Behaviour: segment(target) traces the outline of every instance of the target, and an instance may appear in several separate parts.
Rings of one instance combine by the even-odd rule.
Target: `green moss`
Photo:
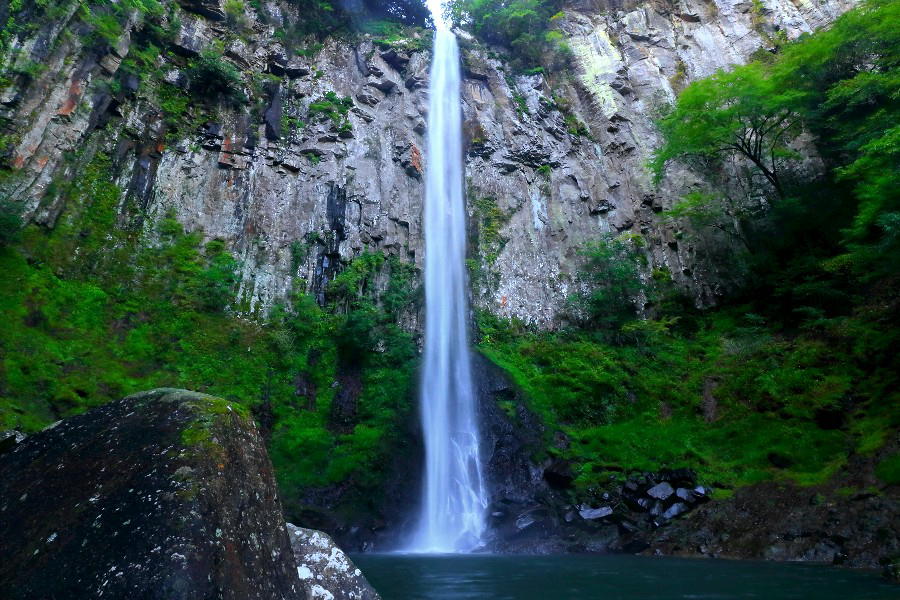
[[[493,197],[478,197],[470,194],[473,215],[477,229],[477,247],[476,254],[489,265],[494,263],[508,240],[501,233],[501,228],[507,224],[511,216],[500,209]]]
[[[895,485],[900,484],[900,453],[896,452],[879,462],[874,471],[880,480],[889,485]]]

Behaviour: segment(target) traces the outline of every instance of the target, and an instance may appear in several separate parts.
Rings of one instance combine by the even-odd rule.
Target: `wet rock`
[[[544,470],[543,477],[550,487],[554,489],[561,490],[569,489],[572,485],[574,479],[569,462],[555,458]]]
[[[579,515],[586,520],[592,520],[607,517],[613,514],[613,510],[611,507],[605,506],[597,508],[591,508],[583,505],[579,510]]]
[[[666,500],[674,494],[674,490],[671,485],[666,480],[647,490],[648,495],[659,500]]]
[[[397,71],[403,71],[410,62],[410,57],[404,54],[400,53],[393,48],[380,53],[381,58],[389,65]]]
[[[195,57],[209,44],[212,37],[208,24],[204,19],[186,15],[182,20],[181,25],[172,43],[172,49],[179,54],[190,57]]]
[[[300,581],[309,599],[338,600],[380,600],[380,597],[356,566],[327,534],[317,530],[301,528],[287,522],[287,528],[291,546],[297,562],[297,570]]]
[[[224,21],[226,16],[221,0],[179,0],[179,4],[188,11],[198,14],[215,21]]]
[[[690,509],[688,505],[681,502],[677,502],[669,507],[662,515],[666,519],[672,519],[677,517],[689,511]]]
[[[696,501],[696,497],[695,493],[691,490],[683,488],[676,488],[675,495],[682,500],[688,503],[692,503]]]
[[[0,431],[0,454],[3,454],[13,449],[18,444],[25,440],[26,436],[21,432],[14,430]]]
[[[160,389],[137,394],[66,420],[52,428],[31,436],[0,458],[0,535],[4,550],[0,568],[0,588],[9,600],[44,598],[160,598],[302,599],[301,589],[276,490],[272,468],[254,422],[242,409],[221,399],[184,390]]]

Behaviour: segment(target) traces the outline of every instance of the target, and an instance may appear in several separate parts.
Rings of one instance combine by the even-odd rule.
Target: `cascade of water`
[[[422,552],[465,552],[477,547],[483,532],[487,500],[480,461],[478,424],[468,344],[468,316],[465,262],[465,219],[463,189],[460,70],[457,41],[441,14],[441,0],[428,0],[436,26],[429,91],[425,216],[425,265],[426,315],[424,365],[420,399],[425,446],[425,481],[420,520],[410,550]]]

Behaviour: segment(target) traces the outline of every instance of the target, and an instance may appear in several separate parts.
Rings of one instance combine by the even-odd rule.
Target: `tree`
[[[694,191],[685,196],[668,210],[664,212],[664,217],[671,220],[686,220],[696,227],[701,228],[711,228],[721,232],[731,239],[739,241],[747,250],[752,252],[751,244],[744,231],[744,221],[756,213],[745,203],[738,202],[728,194],[716,194],[698,191]]]
[[[455,0],[450,4],[455,19],[471,27],[474,34],[486,42],[507,47],[514,52],[513,61],[514,65],[520,68],[534,67],[540,64],[541,52],[547,48],[558,44],[554,37],[546,35],[552,24],[554,14],[558,12],[562,4],[559,0]]]
[[[669,161],[678,159],[727,157],[737,155],[749,160],[764,177],[781,200],[785,195],[781,172],[786,161],[798,156],[789,146],[801,131],[800,117],[792,107],[792,91],[778,86],[768,75],[766,64],[752,63],[727,72],[721,70],[711,77],[691,83],[681,94],[674,108],[657,123],[665,143],[652,155],[651,168],[657,181],[661,178]]]
[[[709,176],[728,172],[712,167],[727,156],[741,158],[763,177],[784,208],[786,192],[783,174],[786,164],[797,155],[789,146],[802,130],[811,134],[827,168],[828,196],[792,187],[792,208],[779,218],[793,219],[793,226],[815,214],[822,215],[826,205],[836,206],[834,218],[850,225],[843,231],[843,242],[849,251],[832,265],[852,265],[857,274],[871,274],[895,263],[887,254],[900,252],[900,168],[900,93],[900,4],[895,0],[866,0],[837,19],[829,29],[809,34],[781,47],[777,55],[690,84],[680,95],[673,109],[657,122],[664,141],[649,164],[657,180],[661,178],[669,161],[679,160],[702,165],[697,171]],[[714,186],[715,198],[700,204],[698,197],[687,198],[670,212],[671,216],[707,219],[706,225],[719,226],[731,207],[754,204],[730,197],[727,190],[734,187],[734,179]],[[743,188],[751,201],[754,187],[751,183]],[[822,232],[806,231],[820,237]]]
[[[201,52],[199,57],[191,61],[187,74],[191,91],[195,97],[205,100],[215,100],[220,99],[230,104],[235,105],[246,102],[247,98],[243,91],[243,84],[240,72],[233,64],[224,58],[222,48],[218,45],[213,45]]]
[[[582,288],[581,292],[574,295],[570,299],[576,310],[587,323],[599,329],[618,330],[623,324],[637,317],[637,300],[645,290],[641,278],[641,267],[645,259],[640,249],[644,240],[636,234],[606,234],[598,240],[585,244],[580,253],[584,260],[577,273],[577,279]]]

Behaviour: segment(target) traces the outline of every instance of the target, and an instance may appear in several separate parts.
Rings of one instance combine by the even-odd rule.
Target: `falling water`
[[[487,505],[479,454],[479,436],[467,335],[468,317],[465,261],[465,222],[462,167],[460,73],[457,41],[441,14],[440,0],[428,0],[436,26],[429,92],[425,217],[425,264],[426,316],[424,366],[420,400],[425,444],[425,482],[420,521],[410,549],[421,552],[466,552],[478,546],[484,528],[484,513]]]

